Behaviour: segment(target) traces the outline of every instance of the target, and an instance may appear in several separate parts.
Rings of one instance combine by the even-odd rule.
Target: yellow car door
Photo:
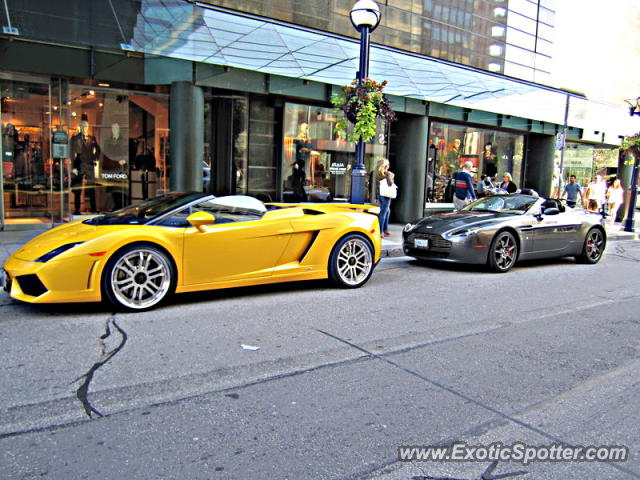
[[[216,222],[201,231],[194,227],[187,227],[184,234],[183,277],[185,286],[266,277],[271,275],[277,262],[286,247],[293,229],[289,220],[284,218],[264,219],[220,223]]]

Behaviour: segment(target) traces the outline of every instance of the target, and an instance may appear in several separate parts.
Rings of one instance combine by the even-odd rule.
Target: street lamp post
[[[640,165],[640,149],[635,147],[632,151],[634,158],[634,162],[631,179],[628,212],[625,221],[624,231],[629,232],[634,232],[635,228],[634,213],[636,204],[638,176]]]
[[[640,147],[635,147],[630,150],[634,157],[634,163],[632,173],[629,199],[628,212],[625,221],[624,231],[629,232],[635,232],[634,217],[634,213],[636,204],[638,176],[640,165]],[[630,106],[629,111],[630,117],[636,115],[640,116],[640,96],[635,100],[635,104],[627,100]]]
[[[359,0],[354,5],[350,13],[350,18],[353,26],[361,33],[359,63],[359,69],[356,76],[358,86],[362,85],[363,79],[368,77],[369,63],[369,53],[370,33],[379,25],[381,14],[379,8],[375,1],[371,0]],[[355,155],[355,161],[352,169],[351,178],[351,191],[350,202],[354,204],[363,204],[365,200],[366,170],[364,161],[365,157],[365,144],[361,137],[356,146]]]

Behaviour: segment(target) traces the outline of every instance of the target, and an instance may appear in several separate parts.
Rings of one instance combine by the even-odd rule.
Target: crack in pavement
[[[500,474],[493,475],[493,473],[499,461],[494,461],[488,466],[480,476],[474,479],[464,479],[457,477],[439,477],[426,475],[424,476],[413,476],[411,480],[496,480],[510,477],[514,477],[524,475],[529,472],[522,470]]]
[[[637,257],[631,254],[621,245],[616,245],[615,252],[617,253],[609,253],[609,255],[617,257],[627,261],[640,262],[640,258]]]
[[[115,312],[107,320],[105,326],[105,333],[99,337],[100,356],[98,361],[83,375],[77,378],[71,383],[75,383],[83,379],[85,379],[76,391],[76,395],[82,404],[86,414],[91,418],[93,413],[101,417],[105,416],[90,404],[88,397],[88,393],[90,385],[96,371],[107,363],[123,348],[127,341],[127,333],[116,323]],[[109,351],[107,350],[106,341],[112,334],[112,326],[121,336],[120,342],[116,347]]]

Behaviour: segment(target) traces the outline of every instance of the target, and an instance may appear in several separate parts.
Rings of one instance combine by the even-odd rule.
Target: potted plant
[[[342,87],[340,92],[333,95],[331,101],[337,111],[341,111],[345,114],[338,120],[334,129],[339,136],[355,143],[361,139],[365,142],[370,141],[376,134],[377,127],[376,122],[380,118],[392,123],[396,118],[389,101],[383,93],[383,89],[387,85],[387,81],[377,82],[366,77],[359,86],[355,79],[350,85]],[[354,126],[349,130],[349,122]]]

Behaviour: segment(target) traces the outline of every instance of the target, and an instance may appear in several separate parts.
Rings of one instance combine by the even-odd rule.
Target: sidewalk
[[[12,231],[10,230],[0,231],[0,268],[12,253],[29,240],[48,229],[41,229]],[[382,244],[382,257],[397,257],[404,256],[402,248],[402,230],[405,224],[390,224],[389,227],[390,236],[383,239]],[[640,232],[633,233],[629,232],[624,232],[622,224],[606,225],[608,241],[631,240],[640,239]]]

